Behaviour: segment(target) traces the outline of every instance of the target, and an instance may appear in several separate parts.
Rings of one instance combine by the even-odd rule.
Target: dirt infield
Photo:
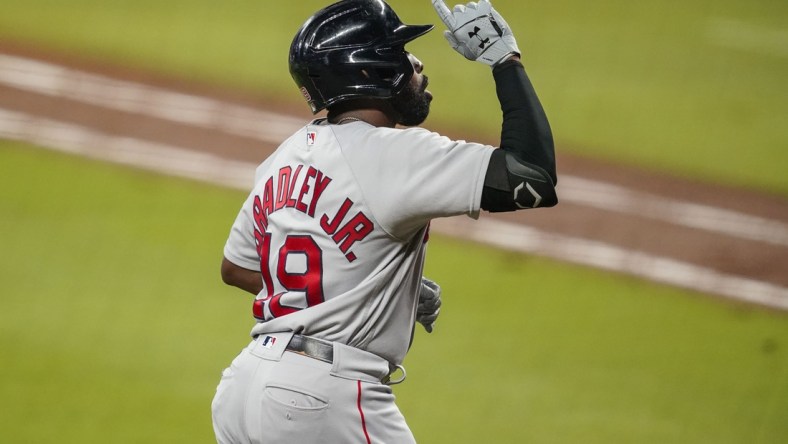
[[[710,269],[723,274],[764,282],[788,291],[788,241],[784,239],[788,229],[788,198],[746,190],[730,188],[565,154],[558,143],[559,197],[567,191],[560,205],[548,211],[492,215],[493,220],[531,227],[542,232],[590,241]],[[84,95],[56,91],[42,92],[31,87],[37,79],[28,76],[29,85],[8,81],[0,82],[0,110],[34,116],[93,129],[106,134],[165,144],[216,155],[226,159],[258,163],[275,148],[274,137],[268,142],[253,134],[202,125],[163,114],[161,109],[154,113],[103,104]],[[287,122],[306,121],[311,118],[306,107],[296,103],[276,103],[257,97],[246,97],[235,91],[227,91],[138,71],[12,45],[0,43],[0,54],[40,61],[94,75],[178,93],[185,97],[196,97],[253,110],[287,115]],[[496,144],[495,135],[481,136],[444,132],[447,136]]]

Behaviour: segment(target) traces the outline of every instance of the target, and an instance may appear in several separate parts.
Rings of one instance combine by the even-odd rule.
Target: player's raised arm
[[[486,175],[481,207],[486,210],[496,212],[530,208],[554,206],[557,202],[555,187],[557,180],[553,139],[549,123],[541,104],[520,60],[520,52],[510,27],[502,17],[487,0],[459,5],[450,10],[442,0],[432,0],[433,6],[448,29],[443,34],[454,49],[468,59],[491,66],[496,83],[496,89],[503,114],[503,121],[500,148],[492,156]]]

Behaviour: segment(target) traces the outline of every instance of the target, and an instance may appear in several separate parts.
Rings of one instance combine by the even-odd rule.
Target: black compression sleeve
[[[557,178],[553,137],[547,117],[521,62],[517,60],[509,60],[495,67],[493,73],[496,84],[496,90],[503,114],[503,119],[500,148],[513,154],[524,161],[542,168],[549,174],[554,184],[557,184]]]

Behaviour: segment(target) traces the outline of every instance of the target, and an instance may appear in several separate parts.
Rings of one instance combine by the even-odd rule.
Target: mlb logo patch
[[[266,336],[262,341],[262,345],[267,348],[271,349],[274,345],[276,341],[276,337]]]
[[[315,144],[316,140],[316,132],[309,131],[308,133],[307,131],[307,144],[308,146],[312,146]]]

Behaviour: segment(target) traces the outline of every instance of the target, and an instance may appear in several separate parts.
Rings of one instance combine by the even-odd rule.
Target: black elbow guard
[[[553,181],[545,170],[535,165],[522,161],[511,153],[498,148],[492,155],[487,171],[482,196],[481,208],[487,211],[494,212],[512,211],[522,209],[555,206],[558,201]]]

